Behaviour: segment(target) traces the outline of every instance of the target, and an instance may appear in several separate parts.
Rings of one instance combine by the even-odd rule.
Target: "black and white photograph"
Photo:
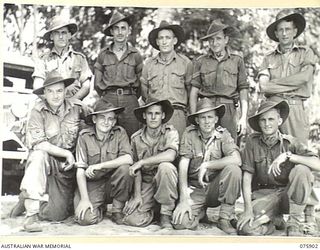
[[[1,94],[2,106],[2,124],[1,213],[0,236],[60,236],[90,237],[123,236],[183,236],[227,237],[234,240],[252,237],[272,237],[278,239],[305,237],[314,241],[320,237],[320,24],[320,7],[254,8],[182,7],[91,5],[56,5],[43,2],[38,4],[30,3],[3,3],[2,41],[3,81]]]

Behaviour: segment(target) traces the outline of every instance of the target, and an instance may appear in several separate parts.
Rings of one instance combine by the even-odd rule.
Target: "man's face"
[[[101,133],[106,133],[110,132],[113,127],[115,126],[116,122],[116,116],[115,112],[107,112],[109,113],[105,113],[93,115],[92,119],[97,131]]]
[[[215,128],[215,126],[219,119],[214,110],[212,110],[198,115],[195,119],[196,122],[199,126],[201,132],[207,134],[209,134],[213,132]]]
[[[213,52],[217,54],[219,54],[226,49],[224,48],[226,47],[229,40],[229,37],[225,35],[223,31],[221,31],[216,34],[210,37],[209,40],[210,47]]]
[[[162,122],[162,118],[163,120],[165,118],[165,114],[162,110],[162,109],[161,105],[153,105],[149,107],[148,107],[143,114],[143,117],[146,121],[147,127],[154,129],[155,129],[161,126]]]
[[[159,47],[160,52],[163,53],[167,54],[171,53],[174,49],[174,47],[177,43],[178,40],[177,39],[174,34],[172,30],[162,30],[158,32],[158,36],[156,40],[156,43]]]
[[[297,29],[292,21],[281,21],[277,26],[276,30],[275,31],[275,36],[278,38],[280,45],[284,46],[285,45],[290,45],[293,43],[295,35],[297,34]]]
[[[282,123],[282,119],[280,116],[279,112],[275,109],[272,109],[260,115],[259,118],[258,123],[259,121],[259,125],[263,134],[269,136],[267,135],[272,135],[276,133],[278,129],[278,128]]]
[[[44,90],[44,95],[46,100],[50,107],[54,110],[58,109],[63,103],[65,99],[65,86],[63,82],[61,82],[45,87]]]
[[[62,28],[52,31],[50,35],[50,38],[53,42],[55,47],[60,48],[64,48],[68,46],[69,45],[69,41],[71,38],[71,34],[68,29],[67,27],[62,27]]]
[[[113,36],[114,42],[121,43],[122,43],[126,42],[128,37],[130,33],[130,29],[128,23],[125,21],[121,21],[113,25],[110,31]]]

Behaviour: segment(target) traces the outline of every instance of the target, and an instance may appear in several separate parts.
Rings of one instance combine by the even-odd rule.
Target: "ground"
[[[75,236],[93,236],[91,235],[100,236],[132,236],[165,235],[185,235],[222,236],[227,236],[224,232],[217,228],[216,224],[218,217],[219,208],[208,208],[208,214],[209,220],[213,222],[209,224],[201,224],[197,231],[185,230],[162,229],[156,224],[152,224],[144,228],[125,226],[120,226],[114,223],[110,219],[110,214],[107,213],[106,218],[100,223],[96,225],[86,226],[80,226],[74,222],[72,217],[62,222],[42,222],[43,226],[43,232],[33,233],[31,234],[23,231],[22,225],[24,220],[24,216],[20,216],[16,218],[7,218],[10,210],[18,200],[18,196],[1,196],[1,214],[0,235],[15,236],[48,236],[52,235]],[[242,211],[243,207],[241,200],[239,200],[236,205],[236,214],[238,214]],[[278,236],[282,237],[286,235],[284,230],[280,231],[276,230],[273,236]],[[318,211],[317,216],[319,229],[320,227],[320,211]]]

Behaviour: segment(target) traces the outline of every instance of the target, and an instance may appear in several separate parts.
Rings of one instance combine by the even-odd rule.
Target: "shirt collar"
[[[224,56],[220,61],[227,60],[225,59],[230,58],[231,52],[231,50],[229,46],[226,46],[225,51],[226,49],[226,54]],[[209,51],[209,56],[215,59],[216,60],[218,60],[214,53],[210,48]]]
[[[299,50],[299,45],[295,43],[294,43],[292,47],[291,51],[295,50]],[[275,52],[279,54],[283,54],[280,49],[280,44],[278,44],[278,46],[276,48]]]
[[[61,56],[61,54],[57,51],[55,47],[53,47],[50,52],[52,55],[55,54],[59,56]],[[66,48],[62,51],[67,50],[66,56],[67,55],[69,55],[73,50],[71,45],[69,45],[68,48]]]
[[[116,126],[114,126],[109,133],[107,137],[106,136],[102,142],[104,142],[111,139],[115,133],[115,131],[119,128]],[[91,136],[94,136],[96,140],[100,141],[102,141],[98,139],[96,131],[94,124],[92,127],[91,125],[89,132],[87,133]]]
[[[270,144],[264,137],[262,133],[261,132],[260,138],[261,142],[265,144],[267,146],[271,148],[271,147],[275,146],[278,142],[282,143],[283,141],[283,137],[280,131],[278,130],[276,133],[275,137],[276,135],[276,137],[273,143]]]
[[[71,102],[67,99],[66,98],[64,102],[59,109],[58,108],[57,112],[54,112],[49,105],[46,100],[40,102],[37,106],[38,111],[45,110],[50,112],[55,115],[58,115],[59,111],[64,110],[64,114],[68,113],[68,112],[74,105],[75,104]]]
[[[142,141],[144,141],[147,145],[146,132],[147,126],[145,125],[143,125],[142,131],[140,135]],[[165,124],[162,124],[161,127],[160,131],[160,135],[164,135],[166,130],[166,128]]]
[[[159,63],[164,64],[169,64],[174,60],[176,59],[177,55],[176,51],[174,49],[172,56],[172,58],[168,61],[163,61],[160,56],[160,52],[155,56],[155,60]]]
[[[127,46],[126,52],[125,50],[124,54],[128,54],[137,52],[137,49],[131,45],[131,44],[127,42],[126,44]],[[112,47],[114,43],[115,42],[112,42],[106,46],[106,50],[111,53],[113,53],[112,48]]]
[[[213,139],[220,139],[222,138],[222,134],[216,129],[214,130],[212,135]],[[203,138],[203,137],[200,131],[199,127],[197,127],[197,134],[202,141],[207,141],[208,139]]]

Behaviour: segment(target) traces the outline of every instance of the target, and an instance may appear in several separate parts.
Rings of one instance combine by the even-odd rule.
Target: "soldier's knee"
[[[296,164],[292,170],[291,170],[289,175],[289,179],[298,178],[300,179],[305,178],[310,178],[312,177],[312,173],[310,169],[306,166],[301,164]]]
[[[121,165],[123,166],[118,167],[117,171],[120,175],[125,176],[129,176],[129,165]]]
[[[271,222],[259,225],[260,226],[255,227],[251,227],[249,224],[249,222],[247,222],[242,228],[242,229],[237,231],[238,236],[239,235],[254,236],[271,235],[275,230],[275,226]]]
[[[167,174],[176,173],[177,171],[176,167],[171,163],[167,162],[162,162],[164,163],[160,163],[158,167],[158,171],[163,174]]]
[[[145,227],[151,224],[154,214],[152,210],[141,212],[137,209],[134,212],[129,215],[126,215],[123,220],[124,224],[130,226],[141,227]]]
[[[33,151],[29,154],[28,161],[37,162],[41,162],[46,160],[48,156],[48,153],[42,150],[35,150]]]
[[[173,224],[174,229],[179,230],[189,229],[190,230],[196,230],[199,224],[199,221],[197,217],[193,216],[192,217],[190,220],[189,215],[190,214],[186,214],[188,213],[184,214],[181,224]]]
[[[237,179],[241,179],[242,175],[242,174],[241,170],[239,166],[235,164],[230,164],[226,166],[223,170],[223,172],[227,174],[232,176],[232,177]]]
[[[96,224],[102,220],[102,218],[100,210],[95,210],[92,212],[91,213],[90,209],[87,209],[82,219],[78,218],[75,219],[78,224],[82,226],[84,226]]]

